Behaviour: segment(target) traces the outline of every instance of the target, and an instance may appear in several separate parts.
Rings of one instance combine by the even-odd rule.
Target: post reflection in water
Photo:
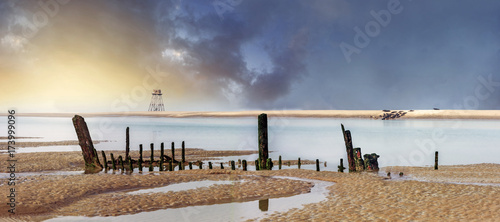
[[[264,212],[268,211],[269,205],[269,199],[264,199],[266,200],[259,200],[259,209]]]

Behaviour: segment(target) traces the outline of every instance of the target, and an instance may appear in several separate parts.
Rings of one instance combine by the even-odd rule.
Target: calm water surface
[[[340,126],[341,122],[351,132],[354,146],[362,148],[362,153],[376,153],[380,155],[379,162],[381,166],[398,165],[424,166],[433,164],[435,150],[440,152],[440,164],[446,165],[455,164],[498,163],[500,136],[500,121],[496,120],[393,120],[387,121],[364,119],[298,118],[269,117],[269,139],[270,157],[277,160],[279,155],[284,159],[319,159],[327,162],[327,170],[335,170],[340,158],[346,159],[345,148]],[[152,142],[158,150],[161,142],[165,142],[168,149],[173,141],[178,148],[182,141],[186,141],[186,147],[213,150],[257,150],[257,118],[168,118],[146,117],[93,117],[86,119],[93,140],[109,140],[95,145],[97,150],[120,150],[125,148],[125,128],[130,126],[131,150],[138,150],[139,144],[144,144],[147,149]],[[78,140],[70,118],[18,117],[17,136],[41,138],[18,140],[19,141],[47,141]],[[79,146],[50,146],[52,147],[20,148],[17,152],[80,151]]]

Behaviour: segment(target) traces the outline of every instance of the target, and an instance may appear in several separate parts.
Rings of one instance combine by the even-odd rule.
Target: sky
[[[500,8],[500,1],[492,0],[477,1],[451,0],[434,1],[390,0],[371,1],[353,0],[165,0],[152,1],[110,0],[106,1],[48,0],[35,1],[23,0],[2,0],[0,4],[0,109],[15,109],[19,112],[97,112],[148,111],[153,89],[161,89],[166,111],[292,110],[419,109],[500,109]]]

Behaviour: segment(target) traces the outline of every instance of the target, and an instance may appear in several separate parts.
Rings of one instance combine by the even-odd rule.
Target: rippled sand
[[[426,178],[434,182],[428,182],[412,180],[390,179],[371,173],[354,173],[320,172],[294,169],[266,171],[216,170],[193,170],[125,175],[121,174],[68,175],[28,176],[20,179],[18,186],[18,217],[39,220],[63,215],[102,216],[127,214],[182,206],[264,199],[279,196],[284,196],[307,192],[312,185],[308,182],[273,178],[268,176],[287,176],[337,182],[328,188],[330,192],[326,200],[319,203],[309,204],[299,209],[292,209],[287,212],[273,214],[262,221],[352,221],[356,220],[395,221],[407,221],[411,220],[424,221],[498,221],[500,216],[500,186],[484,186],[464,184],[453,184],[447,182],[475,182],[499,184],[500,164],[478,164],[459,166],[440,166],[440,170],[435,171],[431,168],[407,167],[391,167],[394,176],[400,171],[411,177]],[[130,196],[126,192],[145,188],[160,187],[170,184],[200,180],[227,180],[238,181],[236,186],[227,184],[178,192],[168,192],[160,194],[145,194]],[[6,181],[1,181],[0,186],[0,195],[7,196]],[[7,217],[7,206],[0,206],[0,217]]]

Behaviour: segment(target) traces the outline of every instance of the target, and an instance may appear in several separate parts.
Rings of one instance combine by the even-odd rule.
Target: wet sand
[[[86,117],[141,116],[148,117],[163,117],[176,118],[199,117],[256,117],[262,113],[266,113],[271,117],[285,117],[338,118],[366,118],[379,119],[385,112],[382,110],[255,110],[253,111],[214,112],[188,112],[174,111],[152,112],[118,112],[114,113],[110,112],[102,113],[22,113],[16,114],[17,116],[52,117],[72,117],[76,114]],[[500,119],[500,110],[416,110],[412,111],[408,110],[390,110],[393,111],[403,111],[407,113],[398,119]]]
[[[307,192],[312,184],[303,181],[283,180],[273,179],[268,176],[286,176],[336,182],[328,188],[330,192],[326,200],[319,203],[309,204],[299,209],[292,209],[283,213],[276,213],[262,221],[303,221],[376,220],[403,221],[414,220],[433,221],[437,220],[454,221],[460,220],[471,221],[497,221],[500,210],[500,186],[483,186],[464,184],[442,183],[459,181],[476,182],[484,182],[500,184],[499,180],[500,164],[476,164],[459,166],[441,166],[438,171],[418,167],[390,168],[394,172],[401,170],[406,175],[433,178],[436,182],[429,182],[410,180],[388,179],[373,173],[353,173],[319,172],[308,170],[243,171],[239,170],[190,170],[171,172],[160,172],[128,175],[124,174],[60,175],[29,176],[22,178],[17,186],[20,201],[17,215],[32,220],[38,220],[50,218],[60,215],[102,216],[111,215],[120,215],[182,206],[252,200]],[[237,180],[237,185],[220,185],[179,192],[167,192],[160,195],[142,194],[133,198],[125,192],[146,188],[159,187],[180,182],[207,180]],[[6,217],[7,206],[0,206],[0,217]],[[7,195],[6,189],[0,189],[0,195]],[[0,187],[4,187],[6,182],[2,181]]]

